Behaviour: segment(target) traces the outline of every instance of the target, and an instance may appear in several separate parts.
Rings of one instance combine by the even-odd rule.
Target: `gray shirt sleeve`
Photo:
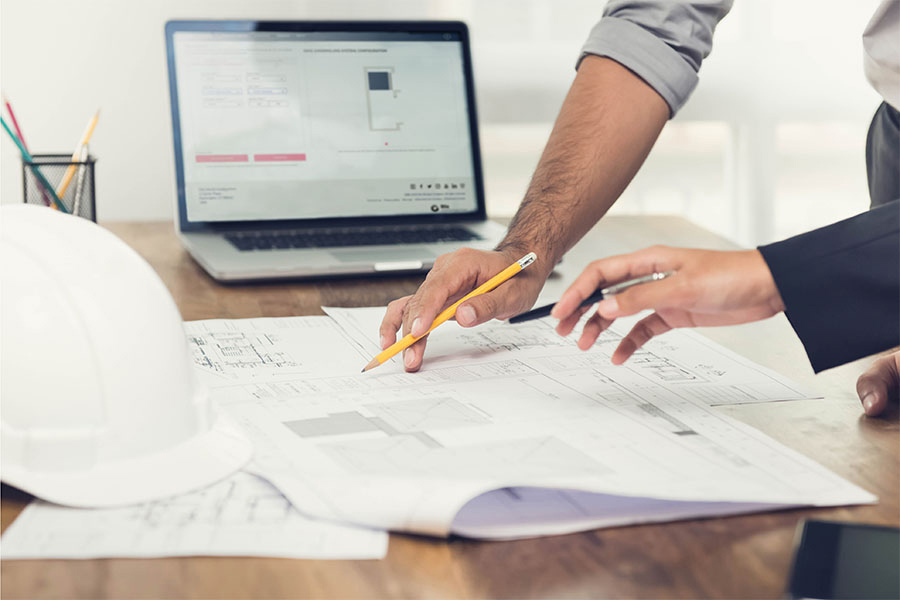
[[[713,34],[716,26],[731,8],[733,0],[682,1],[674,0],[611,0],[605,7],[601,21],[594,27],[582,49],[576,69],[586,55],[598,55],[615,60],[639,76],[668,102],[671,117],[681,108],[697,85],[699,69],[703,60],[711,51]]]

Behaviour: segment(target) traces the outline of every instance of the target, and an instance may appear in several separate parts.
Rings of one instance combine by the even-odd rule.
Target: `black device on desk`
[[[882,599],[900,599],[900,529],[862,524],[809,520],[800,524],[796,550],[787,593],[788,598],[843,599],[848,598]]]

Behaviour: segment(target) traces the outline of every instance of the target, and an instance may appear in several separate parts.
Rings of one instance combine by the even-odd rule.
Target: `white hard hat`
[[[161,280],[146,261],[113,234],[86,220],[39,206],[17,205],[0,208],[0,339],[2,343],[0,382],[0,479],[50,502],[83,507],[115,506],[148,501],[204,487],[236,471],[250,459],[251,443],[213,414],[207,392],[194,373],[179,312]]]

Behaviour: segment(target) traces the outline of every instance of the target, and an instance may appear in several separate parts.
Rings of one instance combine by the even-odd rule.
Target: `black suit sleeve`
[[[899,345],[900,341],[900,199],[851,218],[810,232],[759,248],[768,265],[786,308],[785,313],[805,348],[814,370],[818,372]]]

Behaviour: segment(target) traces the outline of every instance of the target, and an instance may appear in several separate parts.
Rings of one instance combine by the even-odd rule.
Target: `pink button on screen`
[[[306,161],[306,153],[277,153],[275,154],[254,154],[253,158],[255,162],[289,162]]]
[[[196,155],[196,162],[201,163],[210,163],[214,162],[218,163],[227,162],[248,162],[250,157],[246,154],[206,154],[204,155]]]

